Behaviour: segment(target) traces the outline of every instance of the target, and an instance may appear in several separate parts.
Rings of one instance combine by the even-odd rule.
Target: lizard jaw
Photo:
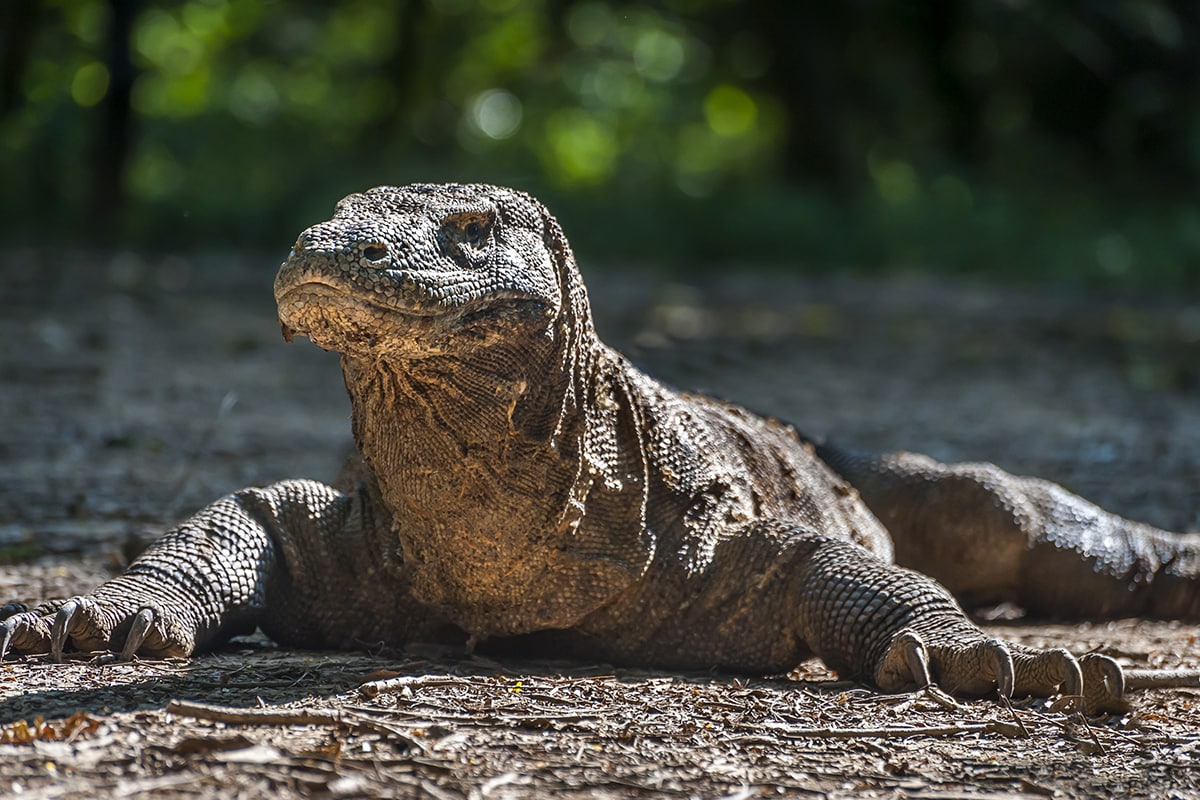
[[[519,326],[545,328],[554,310],[538,300],[516,293],[498,292],[488,297],[447,308],[407,302],[395,297],[371,296],[324,278],[316,278],[277,288],[279,321],[285,341],[292,341],[296,335],[304,335],[320,347],[350,355],[421,357],[448,354],[462,347],[476,346],[496,337],[488,332],[493,328]]]

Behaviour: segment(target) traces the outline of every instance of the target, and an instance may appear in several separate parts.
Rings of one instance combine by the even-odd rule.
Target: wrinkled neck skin
[[[342,356],[343,371],[353,410],[353,431],[361,453],[376,472],[396,518],[419,527],[430,524],[440,525],[501,492],[518,492],[517,501],[542,506],[545,496],[531,497],[521,494],[505,456],[515,448],[539,461],[553,460],[558,448],[553,435],[561,427],[568,438],[578,424],[579,409],[563,408],[567,386],[580,380],[558,363],[556,341],[527,337],[518,342],[505,342],[466,355],[446,354],[418,358]],[[449,495],[437,490],[451,482],[459,489]],[[445,498],[461,496],[462,504],[448,504]]]
[[[615,489],[595,473],[608,465],[593,465],[585,453],[594,437],[608,437],[630,451],[632,462],[645,465],[636,426],[587,414],[597,391],[610,396],[615,371],[601,366],[607,354],[584,317],[574,330],[566,323],[531,332],[516,324],[480,345],[420,358],[343,355],[343,370],[353,409],[353,430],[360,451],[375,473],[393,517],[416,597],[478,637],[571,626],[640,574],[649,558],[643,542],[645,472]],[[621,495],[622,505],[639,511],[616,516],[608,511],[614,492]]]

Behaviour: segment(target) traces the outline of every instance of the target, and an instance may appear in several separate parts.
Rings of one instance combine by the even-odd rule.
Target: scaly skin
[[[1046,480],[1011,475],[987,463],[942,464],[926,456],[904,452],[860,456],[828,445],[817,446],[818,454],[857,488],[866,504],[887,527],[896,546],[896,560],[935,578],[962,600],[977,606],[1013,600],[1032,613],[1045,617],[1107,619],[1132,616],[1200,620],[1200,534],[1176,534],[1116,516]]]
[[[708,398],[671,391],[640,372],[596,338],[585,289],[560,226],[535,199],[490,185],[383,187],[343,199],[332,219],[304,231],[278,274],[275,290],[285,338],[300,334],[341,355],[359,454],[335,485],[289,481],[224,497],[160,540],[125,573],[88,595],[27,610],[14,604],[1,609],[0,654],[111,648],[123,657],[189,654],[257,624],[282,643],[340,648],[423,639],[474,640],[531,633],[554,652],[647,665],[781,673],[814,652],[836,669],[890,691],[939,685],[956,694],[1081,695],[1088,710],[1125,709],[1121,669],[1109,658],[1015,647],[990,638],[970,622],[949,592],[926,575],[891,562],[920,567],[945,579],[960,597],[1015,600],[1045,611],[1091,616],[1117,611],[1197,618],[1200,599],[1197,541],[1119,519],[1048,483],[1012,477],[989,465],[952,467],[897,455],[871,460],[815,448],[787,425]],[[1131,591],[1130,582],[1167,588]]]

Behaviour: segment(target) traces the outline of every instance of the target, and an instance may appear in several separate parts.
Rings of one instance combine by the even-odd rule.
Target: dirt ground
[[[1045,701],[972,701],[953,711],[844,684],[812,662],[776,678],[642,672],[603,665],[502,659],[425,646],[373,654],[284,651],[258,636],[197,659],[123,664],[16,659],[0,664],[0,797],[647,797],[1200,797],[1200,689],[1138,692],[1134,713],[1089,720],[1052,710]],[[708,390],[861,447],[918,449],[947,460],[990,459],[1014,471],[1044,475],[1122,513],[1173,529],[1200,530],[1200,297],[1130,298],[936,283],[925,280],[812,280],[747,273],[675,286],[630,269],[588,275],[601,333],[653,373],[677,385]],[[0,602],[81,593],[119,568],[135,543],[226,491],[287,477],[331,477],[349,443],[346,403],[335,357],[306,344],[281,342],[269,289],[279,254],[176,256],[8,251],[0,269]],[[999,608],[988,628],[1014,641],[1108,653],[1129,666],[1200,666],[1200,625],[1135,620],[1065,625],[1011,618],[1017,610]]]

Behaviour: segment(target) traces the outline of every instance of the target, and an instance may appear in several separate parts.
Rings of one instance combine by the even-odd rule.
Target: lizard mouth
[[[284,307],[307,302],[343,306],[354,306],[407,317],[441,318],[460,323],[476,321],[497,310],[531,307],[539,310],[545,307],[545,303],[516,291],[491,291],[486,297],[470,298],[465,301],[449,305],[430,299],[431,294],[425,282],[412,280],[407,274],[404,289],[392,292],[365,292],[335,279],[322,276],[311,276],[276,290],[277,303],[282,311]]]
[[[379,291],[369,292],[325,276],[308,276],[289,285],[277,287],[276,292],[277,303],[282,311],[285,306],[309,304],[332,305],[347,307],[355,306],[384,312],[417,317],[431,317],[443,315],[446,310],[434,305],[426,305],[418,301],[397,299]]]
[[[326,275],[308,275],[275,287],[281,329],[285,340],[290,341],[298,334],[306,336],[320,347],[343,352],[365,350],[373,351],[443,351],[455,332],[466,334],[501,318],[545,316],[546,304],[517,292],[496,292],[449,306],[431,298],[432,282],[415,280],[408,274],[392,291],[375,289],[367,290]]]

